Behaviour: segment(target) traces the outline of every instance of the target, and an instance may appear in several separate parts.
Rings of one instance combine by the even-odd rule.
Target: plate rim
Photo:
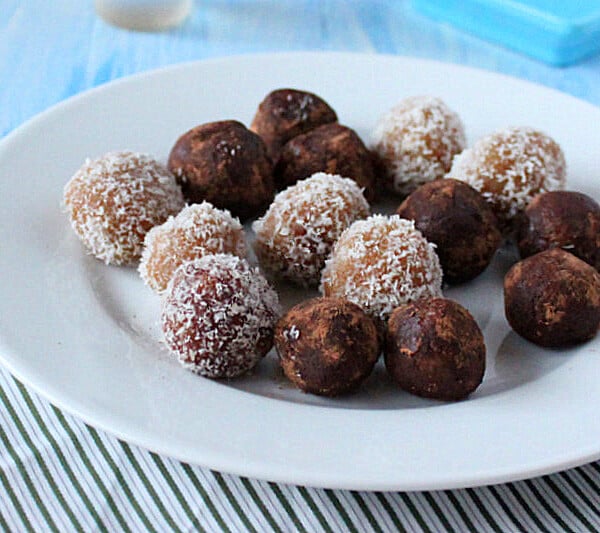
[[[551,92],[563,98],[569,98],[598,110],[594,104],[549,87],[496,72],[463,65],[407,56],[345,52],[286,52],[270,53],[266,52],[257,54],[243,54],[183,62],[141,72],[110,81],[72,96],[55,104],[21,124],[0,140],[0,162],[4,153],[20,136],[25,135],[38,123],[90,97],[119,86],[137,82],[154,76],[160,77],[177,70],[200,68],[205,64],[215,64],[278,57],[282,58],[343,57],[350,59],[370,60],[379,57],[386,61],[403,61],[449,66],[461,70],[487,74],[496,78],[504,78]],[[576,457],[569,457],[550,465],[534,465],[517,473],[496,468],[496,473],[483,476],[472,475],[452,481],[441,477],[437,484],[428,482],[423,487],[414,482],[374,482],[370,480],[360,487],[356,482],[344,483],[332,483],[306,476],[297,475],[298,481],[290,480],[290,476],[277,471],[269,471],[270,465],[244,465],[246,469],[232,468],[231,461],[223,460],[216,465],[213,457],[209,464],[192,460],[194,464],[227,472],[284,483],[302,484],[307,486],[363,490],[436,490],[468,487],[505,482],[542,475],[587,463],[600,457],[600,446],[595,450],[579,451]],[[190,462],[188,457],[170,451],[168,446],[157,446],[150,435],[139,435],[135,438],[100,421],[81,407],[80,402],[67,401],[56,391],[49,390],[27,376],[26,369],[21,369],[13,362],[18,358],[5,356],[10,351],[0,336],[0,362],[13,376],[60,409],[75,416],[87,423],[119,438],[178,460]],[[271,402],[274,400],[261,398],[261,401]],[[338,410],[319,406],[318,409]],[[300,408],[312,408],[315,406],[301,406]]]

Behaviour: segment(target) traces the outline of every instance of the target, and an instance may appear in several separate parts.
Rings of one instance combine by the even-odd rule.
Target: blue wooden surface
[[[600,105],[600,55],[572,67],[561,69],[551,67],[435,22],[416,12],[407,0],[197,0],[192,15],[181,27],[167,33],[137,33],[113,28],[97,18],[94,13],[92,0],[0,0],[0,137],[29,118],[55,103],[81,91],[122,76],[177,62],[242,53],[293,50],[336,50],[398,54],[437,59],[505,73],[547,85]]]

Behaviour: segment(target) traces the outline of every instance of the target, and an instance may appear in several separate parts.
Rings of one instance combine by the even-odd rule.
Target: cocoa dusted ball
[[[265,144],[258,135],[250,131],[240,122],[229,120],[200,125],[183,134],[176,142],[169,156],[168,167],[175,175],[182,187],[183,193],[187,200],[192,203],[207,201],[219,208],[229,210],[235,216],[245,219],[261,213],[273,199],[275,191],[272,173],[272,166]]]
[[[294,137],[321,125],[337,121],[337,116],[334,110],[320,97],[310,92],[292,89],[278,89],[269,93],[260,104],[249,129],[261,136],[267,147],[268,154],[274,162],[278,159],[280,150],[285,143]]]
[[[278,321],[275,331],[275,345],[282,368],[287,378],[303,391],[324,396],[334,396],[354,390],[368,377],[377,361],[380,351],[379,339],[375,323],[356,305],[342,298],[316,298],[302,302],[291,309]]]
[[[351,129],[337,123],[333,123],[320,126],[304,134],[298,135],[284,145],[274,171],[275,178],[278,188],[282,189],[312,175],[318,171],[350,178],[357,182],[360,187],[364,188],[365,197],[370,201],[375,197],[375,175],[372,156],[358,135]]]
[[[504,279],[504,303],[506,317],[510,325],[519,335],[536,344],[546,347],[561,347],[587,341],[596,335],[600,322],[600,275],[593,267],[571,254],[559,248],[554,248],[539,253],[517,263],[509,270]]]
[[[525,210],[519,224],[518,233],[518,245],[521,257],[527,257],[550,248],[562,248],[583,260],[600,271],[600,207],[596,201],[584,194],[572,191],[551,191],[536,196]]]
[[[415,221],[415,226],[428,241],[435,244],[446,282],[455,283],[467,281],[477,276],[488,266],[501,242],[502,237],[497,225],[497,220],[488,204],[477,191],[465,183],[452,179],[441,179],[424,184],[407,197],[397,210],[398,216]]]
[[[452,401],[461,400],[473,392],[481,384],[485,370],[485,343],[481,330],[472,315],[463,307],[454,301],[442,298],[421,300],[401,306],[394,310],[388,323],[385,352],[385,364],[390,375],[401,388],[415,395],[439,400]]]

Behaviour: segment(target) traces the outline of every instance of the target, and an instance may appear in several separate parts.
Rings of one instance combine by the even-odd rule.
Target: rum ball
[[[416,228],[413,221],[402,219],[396,215],[389,217],[381,215],[373,215],[365,220],[356,221],[344,231],[335,245],[322,273],[320,291],[325,296],[343,297],[358,305],[378,322],[384,324],[394,309],[401,304],[431,296],[441,296],[442,271],[435,249]]]
[[[448,177],[464,181],[480,192],[492,208],[504,233],[508,234],[514,231],[515,220],[537,194],[564,188],[566,177],[566,166],[564,154],[559,144],[545,133],[530,127],[513,127],[496,131],[478,140],[474,145],[455,157]]]
[[[300,389],[309,393],[326,396],[334,396],[355,390],[370,374],[379,356],[380,349],[377,329],[372,319],[364,313],[360,307],[342,298],[315,298],[301,303],[289,310],[278,322],[275,333],[275,343],[281,366],[287,378]]]
[[[401,195],[407,195],[424,183],[441,178],[450,170],[453,157],[464,149],[466,144],[464,128],[459,116],[439,98],[424,95],[405,98],[381,117],[372,133],[370,147],[377,156],[378,166],[382,169],[383,186],[390,192]]]
[[[171,217],[162,224],[153,228],[145,237],[144,246],[138,270],[142,279],[150,288],[159,293],[164,291],[177,268],[184,262],[193,260],[207,254],[228,253],[242,257],[246,257],[246,246],[243,228],[238,219],[231,216],[228,211],[218,209],[207,202],[186,206],[175,217]]]
[[[521,257],[525,258],[550,248],[561,248],[573,254],[600,271],[600,207],[596,201],[582,193],[571,191],[550,191],[536,196],[526,208],[519,222],[517,241]]]
[[[356,220],[367,217],[369,213],[369,206],[356,182],[347,178],[323,173],[317,173],[309,178],[300,181],[277,194],[273,202],[263,217],[254,222],[253,226],[256,236],[254,243],[254,249],[262,267],[269,272],[295,283],[306,286],[318,285],[321,272],[334,244],[345,229]]]
[[[490,263],[501,242],[502,238],[496,218],[488,204],[477,191],[465,183],[452,179],[441,179],[422,185],[407,197],[397,210],[397,214],[403,218],[413,220],[416,227],[430,243],[435,244],[444,275],[444,280],[449,283],[459,283],[473,279],[485,270]]]
[[[138,261],[142,252],[145,236],[154,226],[162,224],[170,216],[177,214],[185,205],[181,190],[171,172],[150,155],[129,151],[109,152],[96,160],[87,160],[64,187],[64,203],[73,229],[86,248],[93,256],[107,264],[120,265],[133,265]]]
[[[513,330],[524,338],[538,345],[546,347],[561,347],[584,342],[591,339],[596,335],[600,322],[600,275],[596,269],[575,256],[559,248],[552,248],[529,257],[513,265],[504,278],[504,304],[506,317]]]
[[[305,91],[293,89],[278,89],[269,93],[260,104],[253,119],[250,130],[260,135],[266,145],[268,154],[274,162],[278,161],[280,150],[287,141],[300,134],[305,133],[321,125],[337,121],[337,115],[327,102],[315,94]]]
[[[175,175],[189,203],[200,203],[206,201],[221,209],[227,209],[235,216],[244,219],[260,214],[271,202],[275,193],[272,171],[272,164],[262,139],[239,122],[231,120],[227,120],[200,125],[183,134],[176,142],[169,155],[168,167]]]
[[[447,401],[456,401],[465,398],[475,390],[482,382],[485,370],[485,358],[486,350],[483,335],[476,321],[466,309],[454,301],[441,298],[426,299],[399,306],[394,310],[388,323],[385,350],[385,359],[386,369],[396,383],[403,389],[412,394],[428,398]]]
[[[372,156],[360,138],[355,131],[338,123],[330,123],[318,127],[306,133],[297,136],[286,143],[282,149],[274,171],[277,188],[282,189],[310,176],[317,172],[339,175],[352,179],[364,190],[365,197],[370,201],[375,197],[375,175]]]
[[[280,308],[277,295],[257,269],[253,269],[244,259],[228,254],[210,254],[194,260],[182,263],[175,272],[168,285],[163,301],[161,321],[165,342],[169,350],[185,368],[208,378],[233,378],[250,371],[272,348],[274,327],[280,314]]]

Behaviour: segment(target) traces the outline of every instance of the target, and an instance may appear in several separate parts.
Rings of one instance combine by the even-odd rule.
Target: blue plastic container
[[[566,66],[600,52],[600,0],[413,0],[413,4],[417,10],[435,19],[448,22],[455,26],[485,39],[501,44],[555,66]]]

